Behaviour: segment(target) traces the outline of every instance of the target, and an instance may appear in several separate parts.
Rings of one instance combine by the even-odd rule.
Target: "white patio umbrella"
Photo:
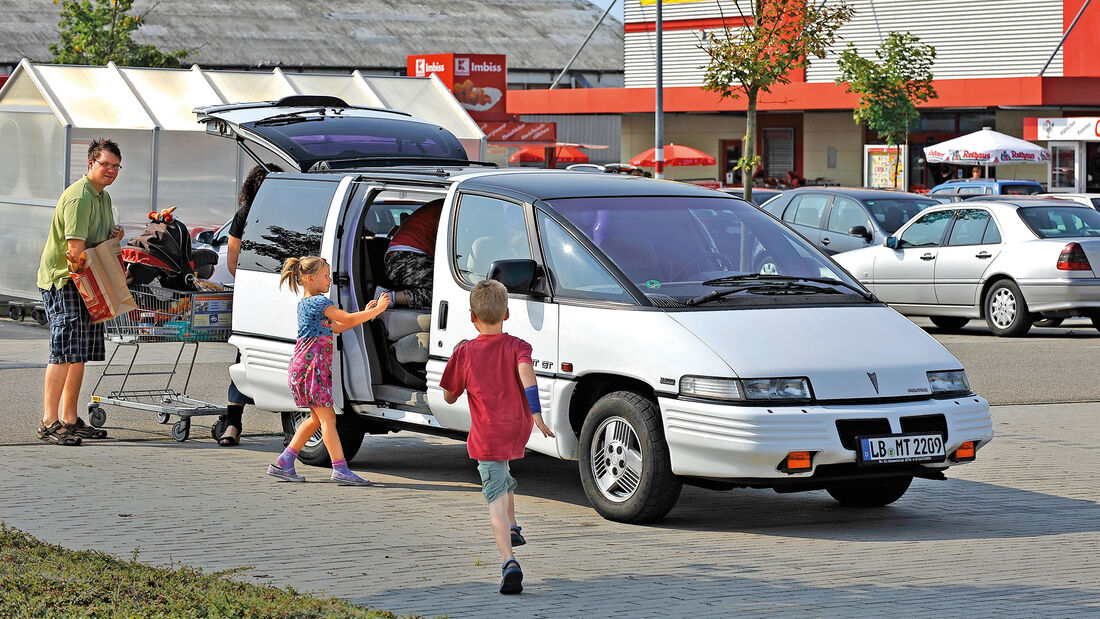
[[[1028,163],[1039,164],[1049,162],[1050,155],[1046,149],[1030,142],[1001,133],[987,128],[934,145],[924,147],[925,159],[931,163],[942,163],[983,166]]]

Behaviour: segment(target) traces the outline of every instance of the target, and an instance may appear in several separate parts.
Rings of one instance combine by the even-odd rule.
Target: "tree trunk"
[[[744,160],[749,163],[742,168],[743,196],[745,201],[751,202],[754,177],[756,169],[755,162],[756,153],[755,148],[756,141],[757,89],[748,89],[746,93],[747,101],[746,132],[742,142],[742,152]]]
[[[898,174],[898,169],[900,165],[901,153],[900,148],[900,144],[896,144],[895,147],[896,156],[895,157],[894,167],[892,179],[892,184],[895,189],[899,189],[897,180]],[[903,186],[904,184],[904,178],[903,180]]]

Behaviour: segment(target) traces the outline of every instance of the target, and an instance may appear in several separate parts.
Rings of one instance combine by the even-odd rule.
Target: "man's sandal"
[[[84,420],[78,417],[76,423],[69,427],[72,433],[76,436],[83,439],[107,439],[107,431],[93,427],[84,422]]]
[[[63,424],[59,421],[56,421],[49,426],[40,426],[37,432],[37,436],[40,440],[52,442],[52,444],[64,446],[78,446],[82,444],[82,439],[74,434]]]

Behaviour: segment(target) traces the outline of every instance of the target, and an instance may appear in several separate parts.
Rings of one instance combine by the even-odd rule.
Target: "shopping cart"
[[[103,404],[154,412],[159,423],[168,424],[174,414],[179,418],[172,426],[172,437],[179,442],[189,438],[191,416],[220,415],[221,419],[211,427],[211,436],[216,439],[225,431],[225,407],[186,396],[200,342],[227,342],[231,329],[232,291],[185,292],[150,286],[130,290],[138,308],[121,314],[107,323],[107,338],[116,345],[94,387],[88,409],[91,426],[100,427],[107,421]],[[178,342],[179,348],[171,370],[135,371],[134,365],[142,343],[159,343]],[[132,377],[167,376],[163,388],[143,389],[126,388]],[[121,385],[116,389],[100,395],[100,387],[106,377],[122,377]],[[187,368],[181,392],[173,389],[173,380],[182,369],[181,362]],[[131,357],[125,362],[118,352],[124,349],[132,351]],[[185,351],[190,345],[190,358],[185,357]]]

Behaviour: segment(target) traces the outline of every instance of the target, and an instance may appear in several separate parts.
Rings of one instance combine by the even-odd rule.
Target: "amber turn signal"
[[[779,469],[788,472],[794,472],[807,471],[812,468],[812,463],[811,452],[807,451],[795,451],[789,453],[780,465]]]
[[[975,460],[976,455],[975,441],[968,441],[963,443],[958,447],[951,458],[956,461]]]

